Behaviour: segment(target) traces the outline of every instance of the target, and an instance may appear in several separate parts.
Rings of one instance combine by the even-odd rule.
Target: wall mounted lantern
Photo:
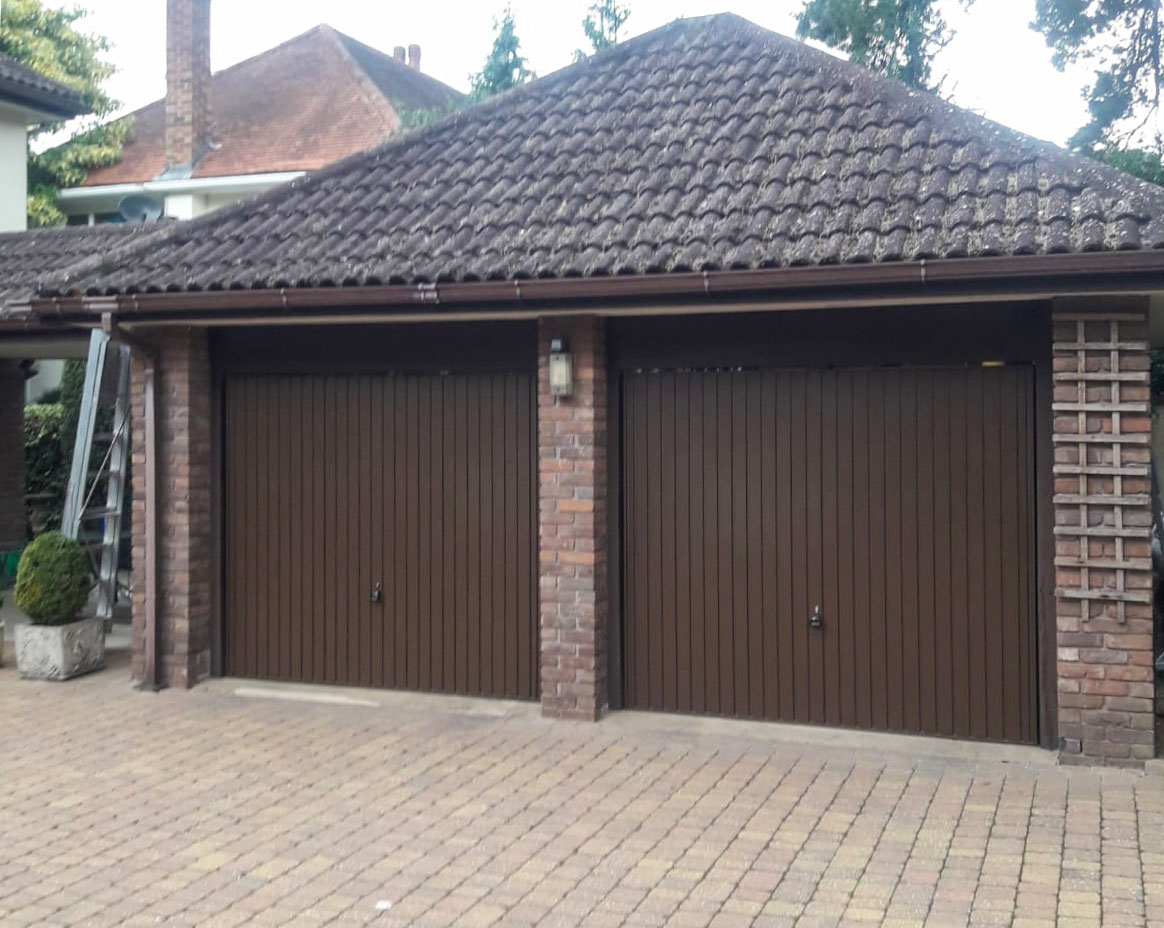
[[[568,340],[564,337],[551,338],[550,345],[549,368],[549,385],[551,395],[557,397],[570,397],[573,392],[574,383],[573,368],[573,360],[569,351]]]

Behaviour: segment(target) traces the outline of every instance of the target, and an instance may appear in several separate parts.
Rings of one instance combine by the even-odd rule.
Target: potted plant
[[[23,678],[63,680],[103,667],[105,642],[103,624],[95,618],[77,618],[87,602],[93,583],[86,554],[80,544],[57,532],[49,532],[32,541],[23,553],[17,572],[14,603],[29,617],[30,623],[17,625],[15,631],[17,667]]]

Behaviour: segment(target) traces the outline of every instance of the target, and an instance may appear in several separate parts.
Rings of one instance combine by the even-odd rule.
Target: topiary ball
[[[75,621],[78,613],[86,603],[93,583],[87,556],[79,543],[66,537],[59,532],[49,532],[38,537],[25,548],[18,567],[15,589],[15,603],[35,625],[63,625]]]

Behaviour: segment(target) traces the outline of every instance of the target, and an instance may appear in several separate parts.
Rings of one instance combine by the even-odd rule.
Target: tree
[[[587,16],[583,20],[583,30],[591,46],[591,54],[613,46],[618,42],[620,30],[630,15],[630,8],[621,4],[616,0],[599,0],[590,5]],[[579,49],[575,57],[579,59],[586,55]]]
[[[471,76],[471,98],[475,101],[482,100],[529,81],[535,77],[534,73],[526,67],[526,58],[520,54],[520,41],[516,34],[512,8],[506,7],[501,19],[494,22],[495,35],[491,51],[481,71]]]
[[[815,39],[846,53],[852,61],[921,90],[938,91],[942,82],[933,80],[932,63],[935,56],[949,41],[951,37],[937,0],[806,0],[799,15],[797,31],[799,37]]]
[[[102,57],[110,50],[106,38],[81,33],[73,26],[85,13],[79,9],[46,9],[39,0],[4,0],[4,9],[0,24],[0,52],[31,68],[80,92],[91,112],[66,142],[47,151],[29,156],[29,223],[34,226],[60,224],[65,216],[56,208],[56,194],[62,187],[77,185],[91,169],[113,163],[120,156],[122,144],[130,128],[128,120],[119,120],[101,125],[101,120],[110,116],[121,105],[104,91],[104,85],[116,68]],[[58,131],[64,123],[52,123],[39,127],[31,137]]]
[[[1086,151],[1099,151],[1109,148],[1123,148],[1136,139],[1159,111],[1161,88],[1161,0],[1037,0],[1035,25],[1054,52],[1054,64],[1061,69],[1070,63],[1085,62],[1095,68],[1095,81],[1085,90],[1091,120],[1071,138],[1071,147]]]

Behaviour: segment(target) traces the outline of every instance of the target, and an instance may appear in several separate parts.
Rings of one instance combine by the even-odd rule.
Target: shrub
[[[64,454],[61,439],[61,432],[64,416],[64,407],[59,404],[35,404],[25,407],[23,424],[25,445],[26,489],[28,520],[34,534],[59,527],[70,459]]]
[[[57,532],[48,532],[31,542],[25,549],[18,568],[15,590],[15,603],[36,625],[63,625],[74,621],[87,600],[93,583],[87,557],[81,545]]]
[[[64,409],[60,435],[62,450],[65,460],[71,461],[72,452],[75,441],[84,389],[87,361],[79,359],[68,359],[65,364],[60,387],[60,402]]]

